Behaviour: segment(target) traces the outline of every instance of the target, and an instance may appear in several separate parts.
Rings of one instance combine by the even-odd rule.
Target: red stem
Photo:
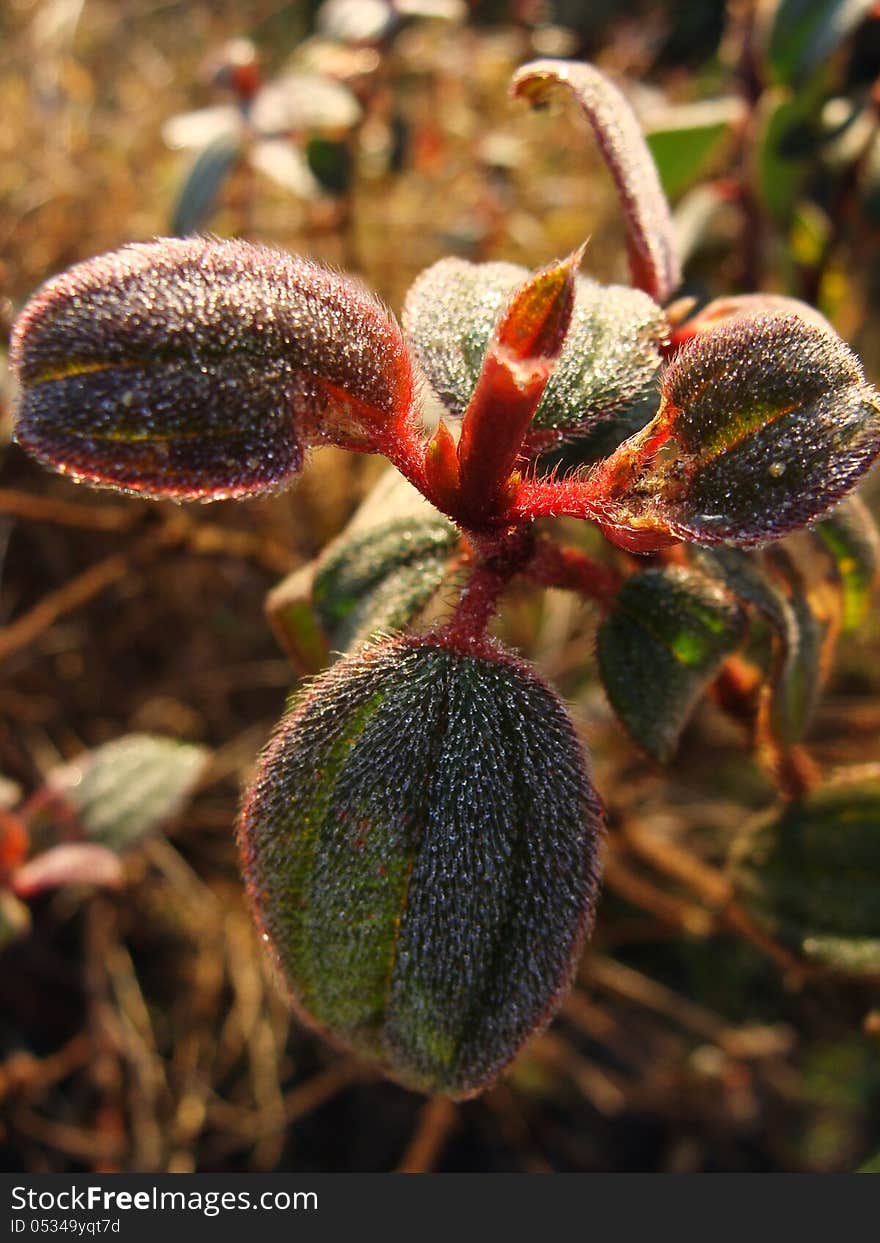
[[[471,549],[475,559],[474,568],[451,617],[437,635],[446,643],[456,646],[472,647],[485,644],[487,628],[498,607],[499,599],[512,578],[530,563],[534,554],[534,538],[530,527],[521,526],[498,535],[470,534]]]
[[[454,647],[471,647],[485,642],[487,628],[497,609],[499,599],[510,579],[510,574],[482,562],[476,566],[460,597],[453,614],[440,633],[444,641]]]
[[[572,476],[562,479],[529,478],[522,481],[518,488],[514,499],[504,516],[504,520],[510,522],[530,521],[542,517],[568,516],[597,521],[607,517],[604,505],[605,490],[597,486],[597,477],[592,474],[587,476]]]
[[[375,449],[386,457],[392,464],[417,490],[437,507],[446,512],[445,506],[438,504],[426,477],[425,464],[426,441],[409,419],[400,421]]]
[[[524,570],[525,575],[532,581],[546,587],[553,587],[574,592],[597,603],[604,611],[609,609],[623,582],[623,577],[615,570],[594,560],[578,549],[562,546],[545,537],[536,542],[533,557]]]

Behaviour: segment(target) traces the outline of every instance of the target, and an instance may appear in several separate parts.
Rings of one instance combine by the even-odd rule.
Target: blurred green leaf
[[[350,188],[354,172],[354,161],[352,151],[348,143],[319,137],[309,139],[305,149],[306,160],[309,168],[324,191],[337,195],[342,195]]]
[[[814,156],[818,139],[816,124],[817,106],[814,97],[807,93],[793,95],[784,88],[766,90],[760,102],[757,113],[758,135],[754,150],[754,173],[758,198],[773,218],[783,224],[789,221],[800,193],[808,177],[810,159]]]
[[[874,139],[866,156],[860,181],[861,202],[863,211],[868,220],[876,226],[880,220],[880,132]]]
[[[645,128],[646,141],[657,166],[664,192],[670,197],[676,197],[705,174],[707,165],[722,152],[723,145],[745,113],[744,104],[737,97],[716,100],[671,105],[658,117],[648,117]]]
[[[765,55],[772,74],[777,80],[797,86],[801,86],[815,68],[823,63],[837,48],[869,15],[875,6],[875,0],[779,0],[766,34]]]
[[[855,495],[844,500],[830,515],[811,529],[831,556],[843,591],[843,629],[848,631],[858,627],[865,619],[870,608],[872,594],[877,584],[880,573],[880,534],[868,509]]]
[[[787,743],[795,742],[803,737],[813,718],[827,673],[829,645],[833,645],[836,635],[833,619],[816,606],[802,580],[794,579],[788,600],[794,625],[787,637],[781,660],[773,683],[769,719],[776,737]]]
[[[598,632],[598,657],[601,676],[609,701],[632,738],[659,762],[667,762],[675,752],[681,734],[702,693],[713,680],[727,656],[737,649],[745,634],[745,616],[724,588],[703,575],[677,566],[646,570],[629,577],[617,595],[612,612],[603,622]]]
[[[778,939],[810,960],[851,973],[880,974],[880,777],[875,771],[857,772],[820,789],[801,801],[774,812],[747,828],[734,845],[731,869],[738,897],[761,926]]]
[[[206,748],[148,734],[130,734],[88,752],[77,760],[53,770],[46,779],[47,792],[70,809],[80,830],[90,841],[118,851],[128,848],[159,829],[179,812],[193,791],[208,762],[209,754]]]
[[[183,237],[199,232],[216,208],[220,191],[239,159],[242,148],[241,138],[235,134],[226,134],[215,139],[199,153],[188,172],[177,198],[169,228],[173,235]]]

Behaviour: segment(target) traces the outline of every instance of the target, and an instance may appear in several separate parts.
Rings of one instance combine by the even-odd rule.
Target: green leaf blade
[[[730,867],[738,898],[762,927],[804,957],[832,968],[858,974],[880,974],[880,889],[877,882],[880,865],[880,785],[875,774],[853,772],[804,798],[762,818],[743,831],[733,848]]]
[[[684,728],[701,694],[715,677],[725,659],[737,648],[745,633],[745,618],[726,590],[703,576],[677,566],[643,571],[628,579],[617,596],[613,610],[599,628],[598,655],[601,677],[611,705],[634,740],[661,764],[672,758]]]

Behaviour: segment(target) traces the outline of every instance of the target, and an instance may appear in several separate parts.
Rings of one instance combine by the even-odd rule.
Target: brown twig
[[[528,1052],[536,1061],[563,1073],[575,1083],[586,1098],[601,1115],[613,1117],[625,1111],[628,1105],[628,1095],[625,1082],[620,1077],[597,1066],[575,1051],[564,1037],[552,1033],[545,1033],[530,1044]]]
[[[121,506],[92,506],[74,503],[6,488],[0,488],[0,513],[34,522],[46,522],[71,527],[112,532],[129,530],[143,519],[145,511],[139,508],[128,508]]]
[[[428,1173],[435,1169],[444,1147],[457,1121],[456,1106],[447,1098],[438,1096],[431,1099],[421,1109],[415,1130],[397,1168],[397,1173]]]
[[[723,873],[699,860],[690,852],[665,837],[661,838],[630,821],[620,830],[624,843],[634,854],[666,875],[682,884],[714,913],[720,927],[738,933],[774,960],[785,973],[788,981],[794,987],[800,987],[811,972],[807,966],[760,928],[738,902],[730,879]]]
[[[605,861],[604,882],[607,887],[634,905],[649,912],[665,923],[688,935],[702,937],[709,935],[713,929],[715,920],[709,912],[659,888],[627,866],[617,854],[609,850]]]

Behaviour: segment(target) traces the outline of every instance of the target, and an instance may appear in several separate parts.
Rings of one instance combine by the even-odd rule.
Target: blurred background
[[[511,71],[535,56],[590,58],[622,85],[639,114],[673,204],[689,294],[699,300],[761,288],[816,303],[880,381],[880,17],[874,4],[825,0],[474,0],[331,0],[281,4],[274,0],[4,0],[0,13],[0,949],[0,1160],[5,1171],[750,1171],[839,1171],[863,1167],[880,1147],[880,960],[861,971],[808,971],[770,936],[730,918],[724,866],[731,837],[776,801],[771,780],[716,704],[702,706],[673,765],[661,770],[627,741],[599,691],[591,656],[597,619],[586,606],[558,593],[514,594],[499,625],[574,703],[610,813],[609,865],[596,933],[562,1014],[485,1097],[458,1106],[424,1099],[386,1082],[308,1033],[291,1015],[245,909],[232,834],[241,790],[296,678],[262,612],[266,592],[338,534],[383,469],[378,461],[321,449],[294,490],[269,500],[182,509],[87,492],[42,471],[10,443],[12,395],[4,347],[16,311],[41,281],[76,261],[135,239],[200,230],[264,241],[357,273],[397,311],[415,274],[445,254],[541,265],[590,238],[583,269],[598,280],[626,280],[622,217],[586,127],[570,107],[533,115],[506,98]],[[806,741],[821,773],[880,764],[880,630],[875,609],[840,649]],[[57,854],[86,826],[93,853]],[[2,887],[29,856],[27,884]]]

